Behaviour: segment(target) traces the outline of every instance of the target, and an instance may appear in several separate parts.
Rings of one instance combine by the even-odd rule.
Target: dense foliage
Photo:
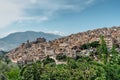
[[[62,61],[66,61],[67,57],[65,54],[61,53],[62,54],[58,54],[56,57],[57,60]]]
[[[79,48],[83,49],[96,48],[100,45],[98,41],[95,41],[90,43],[84,44]]]
[[[48,57],[42,61],[38,61],[34,63],[30,64],[28,64],[24,65],[21,69],[18,68],[16,64],[10,63],[8,63],[2,60],[0,62],[0,80],[120,80],[120,53],[116,51],[115,45],[111,50],[108,50],[103,36],[101,36],[101,43],[97,48],[97,54],[94,55],[99,59],[95,60],[93,58],[85,56],[80,56],[76,59],[65,57],[63,56],[65,55],[58,55],[57,58],[59,60],[66,59],[67,64],[60,64],[56,65],[54,60]],[[96,48],[96,42],[94,43],[91,44],[94,45]],[[98,46],[98,43],[97,44]]]

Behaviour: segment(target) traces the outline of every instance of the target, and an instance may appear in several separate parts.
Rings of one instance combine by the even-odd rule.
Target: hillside
[[[89,50],[81,50],[81,45],[88,43],[94,42],[95,41],[99,41],[100,39],[100,35],[103,35],[104,37],[108,48],[112,48],[113,44],[117,45],[117,48],[120,48],[120,27],[114,27],[110,28],[106,28],[91,30],[90,32],[90,30],[85,32],[81,32],[76,34],[71,34],[73,35],[68,36],[53,40],[54,41],[44,42],[46,41],[38,42],[42,40],[41,39],[37,40],[39,41],[28,42],[25,44],[23,44],[17,48],[11,51],[10,51],[8,55],[13,62],[22,61],[27,61],[31,60],[34,61],[45,58],[46,56],[50,56],[54,58],[55,58],[55,56],[61,53],[62,53],[70,57],[76,57],[76,55],[85,54],[89,53],[91,50],[87,49]],[[92,50],[93,52],[93,49]]]
[[[32,41],[36,40],[36,38],[43,37],[47,39],[47,41],[55,39],[61,37],[59,35],[49,34],[51,33],[37,32],[31,31],[28,31],[24,32],[18,32],[10,34],[7,36],[1,39],[0,40],[0,49],[6,50],[10,50],[17,47],[21,44],[27,41],[27,40]]]

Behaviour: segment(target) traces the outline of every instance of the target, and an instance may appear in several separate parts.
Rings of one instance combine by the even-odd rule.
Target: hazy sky
[[[91,29],[99,28],[104,27],[119,26],[120,24],[120,0],[0,0],[0,37],[2,37],[10,33],[20,31],[41,31],[46,32],[59,34],[64,35],[85,31]]]

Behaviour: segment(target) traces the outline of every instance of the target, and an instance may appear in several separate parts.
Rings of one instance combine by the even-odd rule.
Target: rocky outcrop
[[[45,42],[47,41],[43,38],[39,38],[35,41],[31,42],[27,41],[27,43],[23,43],[22,45],[17,48],[12,50],[13,51],[10,51],[8,55],[13,62],[31,60],[35,61],[38,60],[43,59],[47,56],[51,56],[54,57],[59,54],[62,53],[63,53],[70,57],[74,57],[78,54],[75,53],[81,54],[80,53],[85,51],[80,50],[80,46],[86,43],[90,43],[95,41],[99,41],[100,39],[100,35],[103,35],[105,38],[105,40],[107,44],[108,48],[111,48],[113,44],[116,44],[119,49],[120,47],[120,27],[114,27],[110,28],[105,28],[93,30],[92,31],[90,30],[88,31],[75,34],[74,34],[51,41]],[[87,51],[89,51],[88,49]]]

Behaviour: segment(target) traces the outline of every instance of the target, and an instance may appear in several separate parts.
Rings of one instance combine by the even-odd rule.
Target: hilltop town
[[[25,43],[24,43],[20,46],[19,47],[14,49],[10,51],[7,55],[11,60],[11,61],[16,63],[21,61],[22,62],[29,61],[27,62],[32,61],[34,61],[41,60],[47,57],[48,56],[54,59],[55,59],[58,54],[63,54],[69,57],[71,57],[75,58],[77,56],[82,55],[80,54],[85,55],[89,55],[90,53],[95,51],[95,48],[85,49],[81,49],[81,47],[83,44],[90,43],[96,41],[100,42],[100,35],[104,36],[105,42],[106,40],[106,44],[109,50],[110,49],[111,49],[114,43],[114,45],[116,45],[118,51],[119,51],[120,45],[120,27],[114,27],[110,28],[106,28],[91,30],[85,32],[81,32],[76,34],[74,34],[57,39],[53,40],[54,41],[49,41],[47,42],[45,38],[39,38],[35,41],[31,42],[29,42],[29,40]]]

